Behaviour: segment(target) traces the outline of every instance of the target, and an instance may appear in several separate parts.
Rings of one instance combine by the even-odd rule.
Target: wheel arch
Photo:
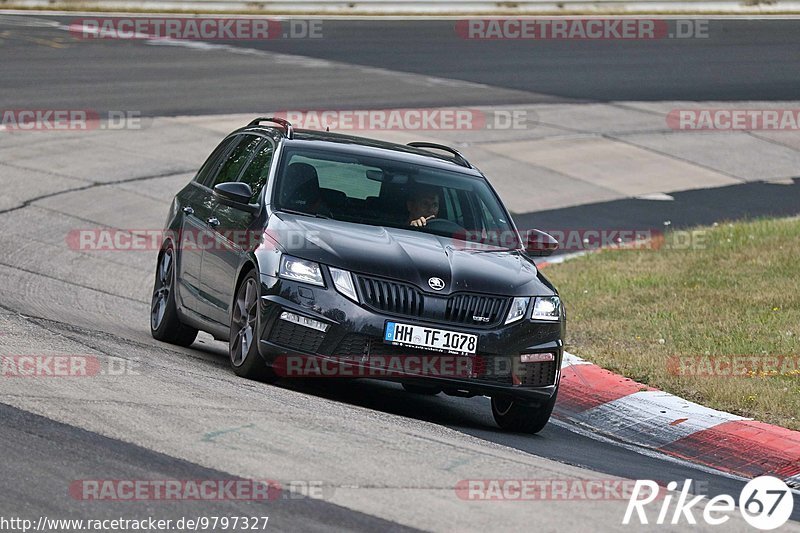
[[[257,260],[254,256],[248,256],[239,267],[235,281],[232,300],[229,307],[228,321],[232,320],[233,312],[234,307],[237,295],[243,281],[248,274],[254,271],[258,274],[260,272]]]
[[[244,279],[251,271],[256,271],[258,274],[258,267],[253,259],[248,258],[248,259],[244,261],[240,267],[236,277],[236,281],[234,287],[234,300],[239,289]]]

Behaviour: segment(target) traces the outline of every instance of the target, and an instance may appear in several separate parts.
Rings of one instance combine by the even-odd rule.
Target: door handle
[[[216,228],[220,224],[219,220],[215,217],[211,217],[206,221],[209,226]]]
[[[182,209],[183,213],[190,215],[194,214],[194,211],[192,207],[191,206],[187,206]]]

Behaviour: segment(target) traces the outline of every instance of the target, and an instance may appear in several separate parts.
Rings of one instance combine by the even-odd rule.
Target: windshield
[[[507,248],[517,248],[517,235],[510,223],[506,212],[486,182],[460,173],[385,159],[316,150],[291,148],[286,150],[278,173],[274,203],[276,209],[345,221],[371,225],[395,227],[428,232],[463,240]],[[424,224],[411,224],[424,218]]]

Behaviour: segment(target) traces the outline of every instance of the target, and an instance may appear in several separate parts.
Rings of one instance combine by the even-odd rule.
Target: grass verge
[[[800,219],[792,218],[717,224],[695,230],[691,246],[655,246],[645,249],[608,249],[548,267],[547,276],[557,285],[568,312],[568,350],[612,371],[710,407],[800,431]]]

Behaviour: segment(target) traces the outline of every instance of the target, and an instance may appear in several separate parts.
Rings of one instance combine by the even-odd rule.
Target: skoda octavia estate
[[[493,415],[500,428],[532,434],[542,429],[550,417],[558,392],[566,316],[556,288],[538,271],[532,257],[550,255],[559,245],[551,236],[533,229],[522,236],[485,176],[454,149],[431,143],[396,144],[327,132],[295,130],[289,122],[278,118],[259,118],[226,137],[172,202],[158,259],[151,307],[151,332],[155,339],[188,347],[201,329],[228,343],[231,368],[240,376],[267,381],[297,377],[375,378],[399,382],[410,393],[490,397]]]

